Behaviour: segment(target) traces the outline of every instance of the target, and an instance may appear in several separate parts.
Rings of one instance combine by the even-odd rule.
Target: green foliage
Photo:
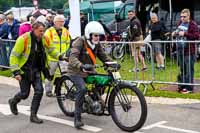
[[[26,6],[30,7],[33,6],[33,0],[5,0],[1,0],[0,3],[0,11],[5,11],[11,8],[12,7],[19,7],[20,5],[19,6],[20,1],[21,1],[21,7],[25,7]],[[68,0],[55,0],[57,1],[53,0],[38,0],[39,8],[51,9],[55,10],[59,9],[63,9],[64,5],[68,5],[65,3],[68,3]]]

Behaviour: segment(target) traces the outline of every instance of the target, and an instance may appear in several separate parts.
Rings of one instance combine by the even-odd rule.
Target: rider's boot
[[[34,123],[40,124],[43,123],[43,120],[38,118],[36,114],[35,113],[31,113],[30,117],[30,121]]]
[[[74,122],[74,124],[75,128],[80,129],[83,125],[84,127],[84,124],[81,120],[81,116],[79,116],[75,115]]]

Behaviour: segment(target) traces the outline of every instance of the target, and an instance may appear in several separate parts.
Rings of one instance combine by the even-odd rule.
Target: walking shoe
[[[52,92],[46,92],[46,96],[49,97],[53,97],[53,96]]]
[[[179,93],[186,94],[192,93],[192,91],[188,90],[185,88],[179,91],[181,92]]]
[[[159,70],[160,69],[161,70],[165,70],[165,67],[164,66],[160,66]]]
[[[145,67],[141,69],[141,71],[145,71],[149,68]]]
[[[139,68],[135,68],[134,67],[133,72],[139,72],[140,71]]]
[[[79,119],[75,118],[74,123],[75,128],[80,129],[83,125],[84,127],[84,123],[80,120],[82,119]]]
[[[18,115],[17,103],[14,102],[13,99],[9,99],[8,103],[9,103],[10,108],[11,112],[15,115]]]

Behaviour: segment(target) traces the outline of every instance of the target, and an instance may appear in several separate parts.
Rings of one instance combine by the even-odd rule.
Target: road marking
[[[155,123],[142,128],[142,129],[146,130],[151,129],[156,127],[161,128],[163,128],[175,131],[181,132],[184,133],[182,132],[187,133],[200,133],[200,132],[196,131],[183,129],[174,127],[173,127],[162,125],[168,122],[166,121],[162,121]]]
[[[156,123],[155,123],[148,126],[142,128],[142,129],[147,130],[152,128],[157,127],[160,125],[167,123],[167,121],[161,121]]]
[[[38,114],[38,118],[39,116],[42,120],[43,119],[51,121],[62,124],[67,125],[73,127],[74,127],[74,122],[72,121],[62,119],[54,117],[42,115]],[[5,115],[9,115],[13,114],[11,112],[8,104],[0,104],[0,113],[4,114]],[[28,116],[30,116],[30,107],[28,106],[18,105],[18,110],[19,112]],[[85,124],[82,128],[82,129],[93,132],[98,132],[102,130],[102,129],[97,127],[86,125]]]
[[[200,132],[189,130],[182,129],[173,127],[171,127],[163,125],[158,125],[159,128],[165,128],[171,130],[178,131],[184,133],[182,132],[189,133],[200,133]]]

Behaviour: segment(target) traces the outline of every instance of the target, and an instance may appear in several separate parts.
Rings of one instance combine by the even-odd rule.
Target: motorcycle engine
[[[101,102],[97,101],[92,99],[91,96],[87,95],[86,97],[85,95],[85,100],[83,104],[83,111],[88,113],[91,114],[96,114],[97,115],[103,113],[103,106]]]

